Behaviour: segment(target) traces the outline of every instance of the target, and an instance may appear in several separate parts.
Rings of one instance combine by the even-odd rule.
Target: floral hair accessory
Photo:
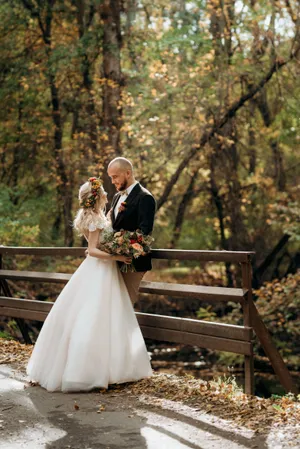
[[[100,196],[101,189],[102,183],[100,179],[95,177],[88,178],[88,182],[91,183],[91,195],[86,199],[80,202],[80,206],[84,208],[93,208],[95,205],[97,200]]]

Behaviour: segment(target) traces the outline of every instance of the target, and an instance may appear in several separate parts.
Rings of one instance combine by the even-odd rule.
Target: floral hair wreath
[[[92,177],[87,180],[91,183],[91,194],[88,198],[83,201],[80,202],[80,206],[84,208],[93,208],[95,205],[97,200],[100,196],[101,189],[102,183],[100,179],[95,177]]]

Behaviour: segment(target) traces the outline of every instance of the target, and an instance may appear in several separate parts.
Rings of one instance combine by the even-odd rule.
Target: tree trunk
[[[280,149],[279,144],[277,140],[272,139],[270,142],[270,146],[272,151],[273,156],[274,170],[274,177],[276,185],[279,191],[284,191],[286,186],[286,177],[283,165],[283,155],[281,150]]]
[[[274,261],[278,253],[282,250],[289,240],[290,239],[290,235],[286,234],[284,234],[275,246],[262,262],[259,265],[255,270],[253,274],[253,278],[254,288],[259,288],[262,283],[263,283],[264,279],[264,274],[266,271]]]
[[[56,214],[55,219],[52,225],[51,233],[51,237],[54,241],[58,239],[59,238],[61,223],[61,211],[59,207]]]
[[[239,158],[237,146],[237,131],[233,117],[218,132],[216,138],[212,139],[211,144],[214,150],[214,154],[219,154],[218,158],[211,156],[211,162],[212,184],[214,181],[214,169],[225,182],[227,188],[226,203],[223,201],[226,208],[226,215],[230,216],[229,226],[231,234],[228,244],[231,250],[244,249],[248,243],[247,232],[243,220],[241,208],[241,187],[238,174]],[[231,88],[225,76],[231,62],[232,52],[232,32],[231,30],[234,19],[234,2],[228,3],[220,1],[220,3],[215,2],[210,11],[210,18],[211,30],[215,55],[214,66],[215,75],[219,81],[220,89],[219,95],[220,99],[220,105],[223,104],[227,107],[229,106],[231,97]],[[217,209],[220,223],[221,237],[223,224],[218,207],[220,206],[218,196],[213,196]],[[218,191],[214,186],[213,191],[216,195]],[[226,243],[224,239],[222,246]]]
[[[62,134],[63,130],[61,118],[60,104],[58,90],[55,82],[55,78],[52,74],[48,74],[49,84],[50,84],[52,108],[52,118],[55,126],[54,135],[54,156],[56,163],[56,168],[58,175],[58,181],[57,190],[59,199],[62,201],[62,206],[64,222],[64,242],[66,246],[73,246],[74,238],[72,224],[73,219],[72,216],[72,201],[73,197],[72,186],[68,178],[62,152]]]
[[[279,191],[284,191],[286,186],[286,177],[283,164],[283,155],[281,150],[277,139],[271,138],[269,142],[273,157],[273,161],[274,167],[273,172],[273,176],[276,185]],[[267,128],[271,127],[275,119],[276,115],[271,112],[268,102],[266,89],[263,89],[257,97],[255,101],[262,116],[264,123]]]
[[[103,22],[103,60],[102,67],[104,82],[103,86],[102,103],[101,136],[100,134],[101,144],[101,153],[104,164],[104,170],[103,177],[105,190],[107,191],[109,200],[111,200],[115,190],[109,178],[106,173],[107,166],[110,160],[117,156],[121,155],[120,142],[120,132],[122,124],[122,108],[121,95],[123,83],[123,78],[121,68],[121,49],[122,41],[120,25],[121,5],[121,0],[104,0],[100,8],[100,15]]]
[[[18,107],[18,120],[17,131],[16,142],[13,151],[13,158],[11,170],[10,183],[13,186],[12,201],[14,205],[18,204],[19,197],[15,186],[17,186],[19,177],[19,171],[21,164],[22,149],[21,138],[22,129],[23,111],[23,105],[21,100],[19,100]]]
[[[180,237],[186,209],[190,203],[194,196],[194,188],[198,173],[196,170],[195,172],[191,177],[189,184],[180,202],[178,207],[174,225],[172,237],[170,244],[170,248],[176,248],[176,246]]]
[[[242,210],[242,202],[241,183],[240,183],[238,170],[239,164],[239,157],[237,149],[237,130],[232,119],[223,129],[222,135],[229,138],[231,143],[225,145],[225,149],[223,149],[225,158],[223,159],[224,163],[224,169],[225,179],[228,186],[227,203],[227,208],[230,218],[229,226],[231,234],[229,244],[231,250],[244,250],[249,249],[249,239],[247,230],[244,221]]]
[[[224,213],[223,209],[223,202],[221,197],[219,193],[219,189],[216,182],[215,178],[214,165],[214,158],[213,154],[210,158],[210,190],[212,199],[217,211],[218,221],[219,221],[220,237],[221,248],[225,250],[229,250],[229,246],[228,241],[225,235]],[[232,288],[233,284],[233,278],[232,273],[230,268],[231,264],[227,262],[225,264],[225,268],[227,280],[227,286]]]
[[[126,15],[126,42],[129,54],[130,59],[133,67],[135,71],[138,71],[138,65],[136,60],[135,47],[135,43],[134,39],[132,35],[133,24],[136,18],[137,0],[128,0],[127,2]]]
[[[56,170],[58,177],[57,190],[59,200],[62,204],[64,223],[64,242],[66,246],[72,246],[74,241],[72,223],[72,186],[68,178],[66,166],[63,159],[62,148],[63,126],[61,116],[60,102],[58,89],[56,83],[55,73],[47,69],[47,76],[51,94],[52,114],[52,118],[54,126],[54,134],[53,157],[55,162]],[[45,47],[48,63],[52,55],[52,28],[54,0],[48,0],[43,3],[38,3],[37,7],[26,0],[22,0],[24,6],[30,13],[33,19],[37,19]]]
[[[97,154],[97,144],[98,140],[97,123],[96,111],[94,97],[92,90],[93,90],[93,81],[91,71],[91,62],[88,55],[88,47],[83,42],[85,36],[89,29],[95,14],[95,5],[91,2],[86,2],[86,0],[77,0],[76,4],[77,10],[77,17],[79,40],[81,59],[81,67],[82,81],[87,97],[87,101],[82,105],[86,114],[84,128],[87,129],[90,137],[90,147],[92,151],[92,161],[95,166],[95,170],[97,170],[97,166],[99,162],[99,157]]]
[[[255,173],[256,167],[257,156],[256,153],[256,138],[253,119],[255,111],[255,106],[254,102],[251,102],[250,105],[249,129],[248,133],[249,155],[249,167],[248,171],[250,175]]]
[[[270,137],[269,142],[273,158],[273,177],[276,185],[279,191],[285,190],[286,180],[283,164],[283,155],[277,139]],[[268,101],[266,88],[264,85],[252,103],[257,106],[261,114],[264,124],[268,128],[270,129],[275,120],[279,103],[277,98],[272,110]],[[273,39],[265,39],[263,46],[258,45],[260,30],[257,24],[257,34],[254,38],[254,44],[252,48],[253,60],[259,64],[261,56],[266,54],[267,49],[269,48],[271,58],[276,62],[276,54]],[[276,5],[274,1],[272,3],[272,14],[269,29],[272,35],[274,36],[276,31],[275,27]]]

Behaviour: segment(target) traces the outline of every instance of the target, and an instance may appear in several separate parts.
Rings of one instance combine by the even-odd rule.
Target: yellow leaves
[[[25,77],[21,77],[20,83],[24,90],[27,91],[29,89],[29,85],[27,81],[27,78]]]
[[[101,85],[105,83],[106,79],[107,78],[100,77],[102,78],[98,77],[94,77],[94,81],[100,84]]]
[[[204,60],[209,61],[213,61],[215,57],[214,49],[213,51],[212,49],[209,53],[206,53],[203,57]]]
[[[28,345],[22,344],[16,341],[12,340],[5,340],[4,338],[0,338],[0,365],[6,363],[14,363],[18,365],[26,365],[28,361],[32,351],[32,347]]]
[[[102,86],[106,85],[106,86],[111,88],[113,89],[118,88],[120,87],[119,83],[116,82],[111,79],[103,77],[95,77],[94,80],[95,81]],[[93,93],[96,93],[94,90]]]
[[[281,133],[281,131],[279,130],[274,130],[273,132],[269,134],[269,137],[275,139],[279,137]]]
[[[41,129],[39,132],[39,137],[44,137],[48,136],[49,133],[47,129]]]
[[[128,107],[133,107],[135,106],[135,102],[133,97],[130,92],[123,90],[121,94],[122,104]]]
[[[100,404],[98,409],[97,412],[97,413],[101,413],[101,412],[105,411],[105,405],[101,404]]]
[[[201,122],[205,122],[206,120],[205,114],[203,113],[199,113],[198,116],[198,120]]]
[[[232,383],[226,381],[214,382],[206,382],[199,379],[191,379],[187,377],[177,377],[173,375],[163,374],[156,374],[152,378],[143,380],[134,384],[131,388],[131,392],[139,396],[144,393],[150,397],[163,398],[187,403],[191,402],[194,406],[199,406],[201,411],[212,412],[219,414],[227,419],[257,431],[265,431],[267,425],[285,422],[294,423],[299,417],[300,412],[297,403],[287,396],[274,401],[273,399],[262,399],[245,395]]]

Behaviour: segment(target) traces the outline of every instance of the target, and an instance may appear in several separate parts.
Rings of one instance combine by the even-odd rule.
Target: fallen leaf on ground
[[[264,432],[273,425],[278,426],[299,426],[300,418],[300,402],[290,395],[267,399],[246,395],[239,389],[234,388],[232,384],[224,382],[206,381],[188,376],[179,377],[171,374],[155,373],[152,377],[136,382],[130,382],[122,384],[109,385],[108,389],[99,389],[98,393],[107,395],[116,396],[129,393],[138,399],[146,396],[148,406],[162,406],[165,399],[179,402],[191,406],[198,411],[217,415],[240,426],[246,427],[256,432]],[[11,340],[0,338],[0,363],[9,363],[24,372],[33,347]],[[97,411],[98,414],[105,410],[105,406],[101,405]],[[74,404],[75,411],[79,409],[78,405]],[[33,382],[28,384],[35,387],[36,383]]]

